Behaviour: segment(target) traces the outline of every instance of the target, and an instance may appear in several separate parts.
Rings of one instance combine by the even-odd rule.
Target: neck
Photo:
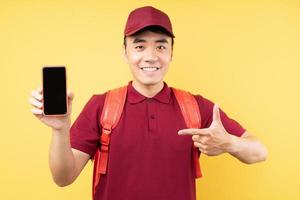
[[[146,85],[140,84],[135,81],[134,82],[133,80],[132,85],[135,89],[136,90],[143,95],[148,98],[151,98],[161,91],[163,89],[164,85],[163,81],[161,81],[161,82],[154,85]]]

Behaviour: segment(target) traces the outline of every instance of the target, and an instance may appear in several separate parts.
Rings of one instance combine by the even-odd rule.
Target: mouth
[[[145,67],[138,67],[143,71],[152,72],[157,71],[161,68],[160,67],[152,66],[149,66]]]

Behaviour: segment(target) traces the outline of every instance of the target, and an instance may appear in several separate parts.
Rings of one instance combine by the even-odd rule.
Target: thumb
[[[74,98],[74,93],[70,90],[67,91],[67,92],[68,99],[71,103]]]
[[[219,108],[218,104],[214,104],[213,113],[213,121],[217,122],[221,122],[221,120]]]
[[[67,91],[68,101],[68,112],[69,116],[72,111],[72,102],[74,98],[74,93],[70,90]]]

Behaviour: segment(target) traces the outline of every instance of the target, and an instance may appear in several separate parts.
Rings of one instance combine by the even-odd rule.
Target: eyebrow
[[[135,38],[133,42],[134,43],[144,43],[147,41],[145,39]],[[168,41],[164,38],[162,39],[156,40],[155,43],[168,43]]]

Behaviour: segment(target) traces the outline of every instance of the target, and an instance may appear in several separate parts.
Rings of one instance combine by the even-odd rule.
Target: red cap
[[[168,32],[169,32],[172,37],[175,37],[172,30],[172,25],[170,20],[167,14],[151,6],[144,6],[146,7],[141,7],[134,10],[129,14],[125,28],[124,33],[125,36],[129,36],[144,28],[148,26],[159,26],[163,28]]]

